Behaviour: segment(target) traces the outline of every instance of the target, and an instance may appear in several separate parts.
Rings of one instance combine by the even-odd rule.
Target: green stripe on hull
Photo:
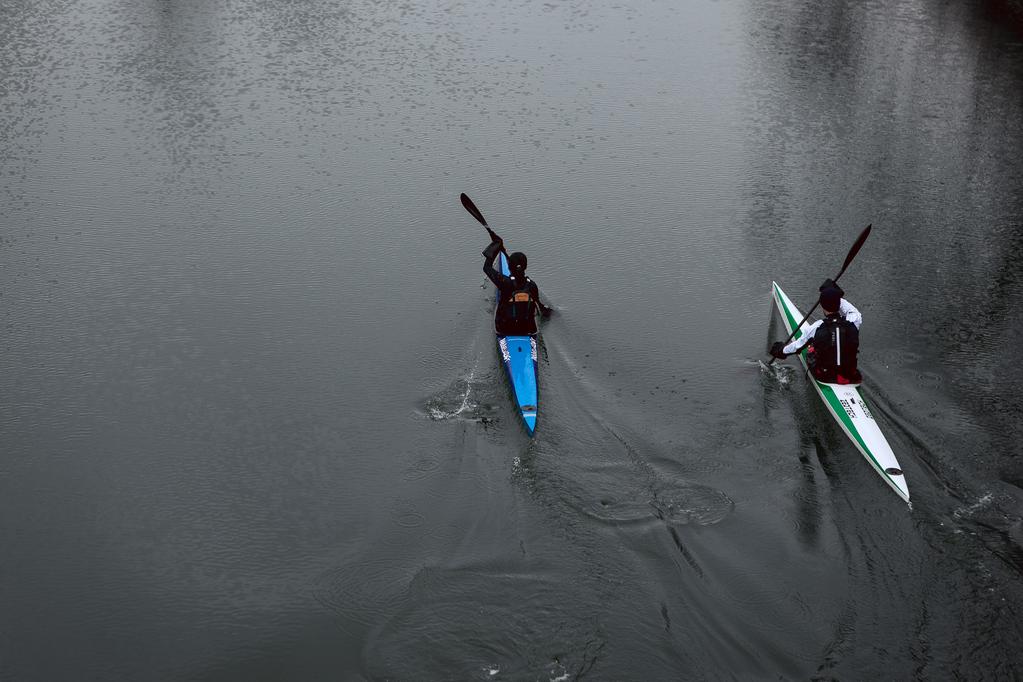
[[[784,305],[782,298],[779,294],[781,290],[775,282],[775,297],[782,305],[780,307],[784,312],[790,334],[794,330],[799,322],[792,314],[788,306]],[[808,370],[807,361],[807,352],[805,347],[798,353],[804,365]],[[797,339],[802,338],[803,334],[803,330],[801,328],[795,332],[792,338]]]
[[[832,387],[827,384],[814,379],[817,386],[835,418],[846,427],[847,432],[859,446],[874,468],[901,494],[901,490],[891,477],[879,463],[861,436],[840,402]],[[863,402],[862,396],[857,388],[857,397]]]
[[[783,305],[782,307],[788,324],[787,325],[790,333],[795,329],[798,322],[792,315],[792,314],[788,307]],[[775,295],[777,300],[781,302],[780,289],[775,283]],[[802,337],[802,329],[796,332],[793,338],[797,339]]]

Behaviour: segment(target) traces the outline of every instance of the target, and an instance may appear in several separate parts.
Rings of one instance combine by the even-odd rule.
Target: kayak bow
[[[807,360],[807,351],[805,347],[797,354],[827,409],[856,447],[879,475],[905,502],[910,503],[908,488],[904,475],[896,458],[861,394],[859,384],[833,384],[816,380],[809,371]],[[803,315],[775,282],[772,282],[773,296],[788,332],[792,334]],[[798,340],[810,325],[804,322],[792,337]]]
[[[505,336],[497,335],[497,341],[499,350],[510,381],[518,407],[530,436],[534,435],[538,412],[538,379],[537,342],[535,336]],[[511,276],[506,255],[502,252],[497,255],[498,270],[507,276]]]

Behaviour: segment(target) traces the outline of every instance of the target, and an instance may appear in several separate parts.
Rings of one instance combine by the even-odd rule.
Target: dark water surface
[[[1023,676],[1023,406],[1023,43],[976,2],[606,2],[418,3],[309,0],[5,0],[0,6],[0,680],[348,680],[1011,679]],[[829,417],[792,362],[766,372],[757,361],[780,331],[768,294],[773,279],[805,306],[867,222],[875,231],[842,282],[863,313],[863,388],[907,476],[913,508],[887,489]],[[542,292],[560,312],[543,328],[540,426],[530,441],[513,410],[490,332],[491,292],[480,271],[486,234],[457,204],[467,191],[511,248],[525,250]]]

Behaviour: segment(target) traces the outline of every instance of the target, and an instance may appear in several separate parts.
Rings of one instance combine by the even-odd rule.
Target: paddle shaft
[[[871,230],[872,224],[868,224],[851,248],[840,271],[832,280],[835,284],[846,270],[861,248],[869,235]],[[802,319],[794,328],[790,334],[783,343],[787,345],[810,316],[816,309],[820,303],[820,297]],[[776,358],[772,357],[768,364],[769,365],[773,364]]]

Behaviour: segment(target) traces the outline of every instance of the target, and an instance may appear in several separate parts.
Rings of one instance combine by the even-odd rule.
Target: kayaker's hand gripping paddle
[[[507,257],[507,253],[503,246],[503,241],[488,225],[481,212],[472,201],[465,193],[461,193],[460,198],[463,207],[476,219],[483,225],[489,234],[492,241],[502,241],[502,251]]]
[[[872,224],[868,224],[851,248],[839,273],[831,280],[836,283],[845,271],[860,250],[870,233]],[[797,332],[816,309],[820,303],[819,297],[814,305],[806,314],[802,321],[797,324],[787,339],[782,343],[786,345],[790,342]],[[773,364],[776,358],[772,357],[768,364],[769,365]]]

